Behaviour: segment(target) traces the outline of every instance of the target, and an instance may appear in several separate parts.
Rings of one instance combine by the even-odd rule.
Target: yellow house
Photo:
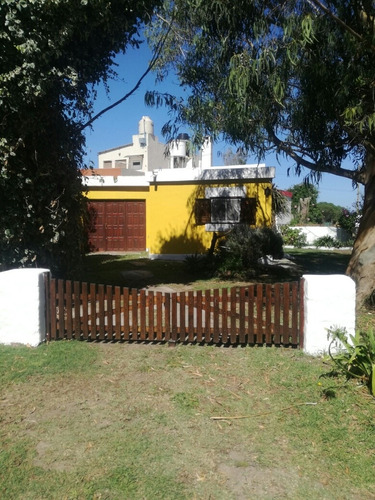
[[[90,241],[93,251],[147,251],[152,259],[161,256],[168,258],[190,254],[206,252],[210,246],[214,234],[219,235],[227,232],[236,225],[241,224],[256,226],[270,225],[272,220],[272,181],[275,175],[275,168],[259,164],[238,166],[185,168],[163,169],[146,172],[144,176],[122,175],[121,169],[97,169],[87,174],[84,181],[92,213],[92,226],[90,232]]]

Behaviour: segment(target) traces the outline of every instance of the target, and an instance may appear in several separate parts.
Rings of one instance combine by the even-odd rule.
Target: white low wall
[[[348,241],[348,235],[344,229],[333,226],[289,226],[293,229],[297,229],[306,235],[306,240],[308,245],[314,244],[317,239],[325,236],[329,236],[342,242]]]
[[[343,275],[304,275],[304,352],[313,355],[318,355],[327,353],[330,342],[328,338],[328,329],[345,328],[349,335],[354,335],[355,331],[355,313],[356,295],[355,282],[350,278]],[[332,348],[332,352],[336,351]]]
[[[35,347],[46,339],[46,333],[45,310],[46,303],[44,283],[44,274],[50,271],[46,269],[17,269],[0,273],[0,344],[23,344]]]

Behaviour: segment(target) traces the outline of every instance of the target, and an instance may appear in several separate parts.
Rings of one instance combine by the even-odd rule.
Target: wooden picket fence
[[[63,280],[49,279],[46,284],[47,290],[47,320],[48,340],[69,339],[77,339],[89,341],[122,341],[204,343],[230,345],[275,345],[293,347],[303,347],[303,281],[272,284],[255,284],[247,286],[200,291],[175,292],[171,293],[123,288],[122,287]]]

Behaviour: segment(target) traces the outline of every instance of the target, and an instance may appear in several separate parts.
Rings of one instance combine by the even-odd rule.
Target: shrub
[[[307,239],[305,234],[301,230],[296,228],[292,228],[289,226],[282,226],[281,230],[280,230],[284,244],[289,246],[293,246],[297,248],[300,248],[307,245]]]
[[[339,374],[345,375],[347,379],[354,378],[360,379],[369,389],[371,394],[375,395],[375,335],[371,330],[367,332],[357,332],[355,336],[350,335],[349,339],[345,329],[329,329],[328,334],[332,340],[329,349],[329,355],[335,366],[336,370]],[[331,354],[331,346],[338,343],[343,346],[343,350],[336,354]]]
[[[219,266],[218,270],[220,274],[224,274],[233,273],[243,275],[248,271],[256,269],[259,265],[259,260],[263,257],[270,255],[274,258],[280,258],[283,254],[282,245],[283,243],[281,235],[272,229],[268,228],[259,228],[253,229],[246,226],[236,226],[220,245],[218,252]]]
[[[347,209],[343,209],[338,221],[339,226],[345,230],[348,234],[350,238],[355,237],[358,227],[360,218],[360,214],[356,211],[353,210],[351,211]]]
[[[332,236],[327,235],[317,238],[313,244],[317,247],[338,248],[342,247],[344,245],[340,241],[332,237]]]

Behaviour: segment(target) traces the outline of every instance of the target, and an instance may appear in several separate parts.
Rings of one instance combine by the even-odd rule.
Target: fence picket
[[[46,339],[50,341],[56,339],[56,330],[57,326],[56,323],[57,319],[56,310],[56,292],[55,287],[56,281],[52,278],[49,282],[48,291],[47,289],[47,294],[49,294],[49,298],[47,299],[49,303],[49,312],[48,316],[49,322],[49,327],[47,327],[49,331],[49,335]]]
[[[89,312],[90,316],[90,336],[91,340],[96,340],[97,336],[96,312],[96,306],[97,302],[96,297],[96,285],[91,283],[90,286],[90,308]]]
[[[68,339],[74,338],[73,334],[73,330],[72,325],[73,325],[72,318],[72,282],[68,280],[68,281],[65,282],[65,307],[64,307],[66,322],[65,320],[66,335]]]
[[[123,304],[121,308],[121,314],[123,317],[123,324],[122,322],[124,329],[123,336],[123,340],[129,340],[130,338],[130,334],[132,326],[131,327],[130,318],[131,320],[130,313],[130,303],[131,297],[132,297],[128,288],[124,288],[122,294],[122,298]]]
[[[44,290],[45,298],[45,307],[44,314],[46,330],[46,339],[48,342],[51,338],[51,306],[50,301],[51,303],[50,286],[50,273],[46,272],[44,273],[43,274]]]
[[[280,345],[281,340],[280,337],[280,330],[281,326],[280,322],[281,314],[281,303],[280,296],[281,290],[280,285],[281,284],[277,283],[274,286],[274,330],[273,341],[276,345]]]
[[[154,341],[154,335],[154,293],[155,292],[151,291],[147,294],[148,299],[147,303],[148,307],[148,340]],[[141,313],[141,318],[143,315],[141,311]],[[141,310],[142,312],[142,307]]]
[[[204,316],[205,320],[204,327],[204,338],[205,342],[209,343],[211,340],[211,295],[210,290],[205,290],[204,298],[205,296],[204,305]]]
[[[179,304],[180,304],[179,308],[180,314],[180,333],[179,340],[185,343],[186,337],[186,299],[185,292],[180,292],[179,296],[180,300]]]
[[[288,284],[287,282],[283,284],[283,345],[289,344],[289,296],[290,292],[289,283]]]
[[[114,289],[114,311],[112,311],[112,316],[114,317],[115,325],[115,340],[120,340],[121,338],[121,289],[119,286],[115,286]]]
[[[259,283],[256,287],[257,296],[256,301],[256,310],[257,310],[256,314],[257,322],[256,320],[257,328],[256,337],[256,341],[259,345],[263,344],[263,285]]]
[[[86,340],[90,339],[89,338],[89,315],[88,310],[89,306],[88,295],[88,284],[84,282],[83,284],[82,282],[82,326],[83,338]]]
[[[194,309],[194,292],[189,290],[188,295],[188,340],[189,342],[193,342],[195,337],[194,332],[194,316],[195,318]]]
[[[236,288],[232,287],[230,291],[230,340],[231,344],[236,344],[236,339],[237,335],[236,328],[237,305],[236,296]]]
[[[245,315],[245,289],[246,288],[242,287],[239,290],[239,343],[241,344],[245,344],[246,342]]]
[[[298,292],[297,288],[298,284],[296,283],[291,283],[291,290],[292,294],[291,299],[291,341],[294,346],[298,345],[298,305],[299,307],[298,300]]]
[[[163,331],[162,327],[163,323],[163,296],[162,292],[156,292],[156,340],[160,341],[163,340]]]
[[[144,314],[140,313],[139,324],[139,337],[141,341],[142,341],[146,340],[147,336],[147,315],[146,313],[148,305],[147,301],[150,299],[146,296],[146,292],[143,288],[139,293],[139,302],[141,311],[144,311]]]
[[[271,327],[272,319],[271,321],[272,307],[272,285],[266,283],[265,288],[265,300],[266,298],[265,307],[265,342],[267,345],[271,345],[272,341],[272,334]]]
[[[58,333],[57,338],[65,338],[65,306],[64,301],[64,282],[61,278],[58,281]]]
[[[136,289],[132,289],[131,292],[131,302],[132,322],[131,335],[132,340],[138,340],[138,294]]]
[[[165,324],[165,340],[168,341],[171,339],[171,297],[170,293],[165,293],[164,300],[164,304]]]
[[[80,339],[81,337],[81,324],[80,317],[81,319],[80,308],[81,304],[80,295],[80,283],[76,281],[75,281],[73,286],[73,290],[74,316],[74,333],[75,339]]]
[[[220,329],[219,325],[220,313],[219,301],[220,301],[219,293],[219,289],[215,289],[213,293],[213,341],[216,345],[220,342]]]
[[[177,292],[176,294],[175,292],[171,294],[171,299],[172,299],[171,303],[172,309],[172,320],[171,337],[171,341],[176,342],[177,340]]]
[[[106,298],[106,302],[107,306],[105,315],[106,327],[106,335],[108,340],[113,340],[114,338],[113,319],[113,287],[111,286],[106,286],[105,294]]]
[[[222,289],[222,321],[221,325],[222,337],[222,341],[225,345],[228,341],[228,290],[229,289],[226,288]]]
[[[251,344],[255,344],[254,323],[254,289],[255,289],[254,285],[251,285],[247,287],[248,301],[247,299],[248,317],[248,342]]]
[[[105,308],[105,304],[104,300],[105,298],[104,289],[104,285],[99,283],[98,288],[98,305],[96,306],[98,310],[98,318],[99,334],[98,336],[99,340],[104,340],[105,336],[105,319],[104,321],[105,316],[104,312]]]
[[[203,320],[202,322],[204,312],[203,311],[202,291],[200,289],[196,294],[196,316],[197,320],[196,323],[196,341],[200,344],[203,340]]]

